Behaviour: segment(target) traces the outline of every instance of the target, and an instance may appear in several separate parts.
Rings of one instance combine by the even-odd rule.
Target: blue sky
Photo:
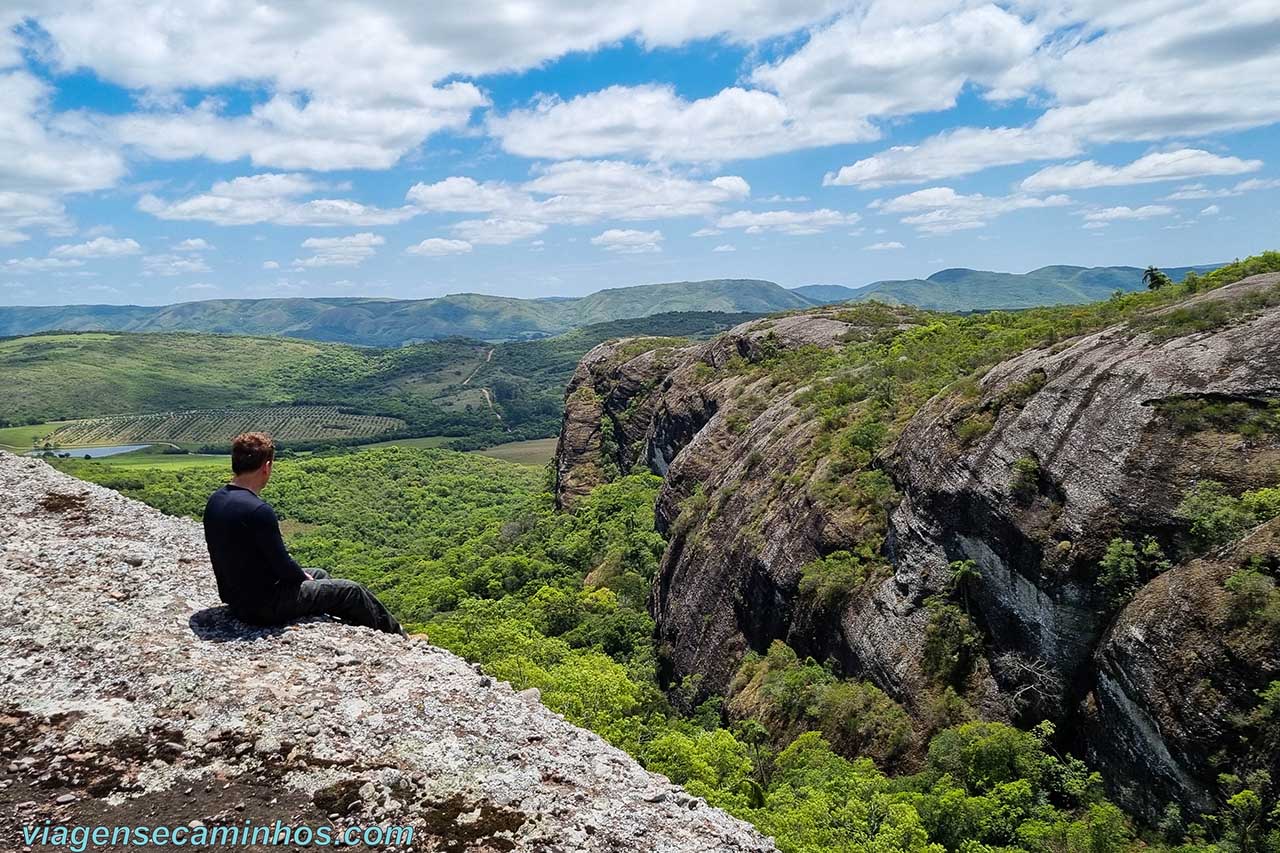
[[[787,286],[921,276],[952,265],[1022,272],[1049,263],[1167,265],[1214,262],[1276,247],[1280,93],[1280,11],[1273,2],[944,2],[898,3],[791,0],[442,2],[261,3],[19,2],[0,8],[0,304],[159,303],[225,297],[368,295],[422,298],[465,291],[520,296],[571,295],[639,283],[726,277],[768,278]]]

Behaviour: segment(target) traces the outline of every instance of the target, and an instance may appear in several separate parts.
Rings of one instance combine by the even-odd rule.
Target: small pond
[[[91,458],[101,458],[144,449],[151,446],[147,444],[135,444],[131,445],[124,445],[100,447],[78,448],[58,448],[50,452],[60,456],[66,454],[73,458],[83,458],[87,456]],[[46,451],[29,451],[28,456],[36,456],[43,455]]]

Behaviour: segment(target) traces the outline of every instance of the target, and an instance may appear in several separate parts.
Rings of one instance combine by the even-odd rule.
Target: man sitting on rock
[[[331,579],[323,569],[304,569],[288,554],[274,509],[257,495],[271,478],[275,447],[267,434],[245,433],[232,440],[232,481],[214,492],[206,504],[203,521],[206,540],[221,599],[238,619],[256,625],[277,625],[307,616],[327,614],[350,623],[392,633],[405,634],[396,620],[367,588],[354,581]]]

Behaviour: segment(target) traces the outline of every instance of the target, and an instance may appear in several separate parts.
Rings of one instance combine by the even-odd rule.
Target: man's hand
[[[303,573],[306,577],[309,580],[314,579],[312,574],[311,573],[304,570]]]

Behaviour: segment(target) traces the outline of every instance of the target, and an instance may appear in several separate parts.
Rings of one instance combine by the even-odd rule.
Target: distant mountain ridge
[[[153,307],[98,305],[39,307],[0,307],[0,336],[19,336],[45,331],[196,331],[229,334],[279,335],[312,340],[379,346],[396,346],[413,342],[460,336],[493,342],[548,337],[590,324],[676,312],[770,313],[810,307],[813,302],[772,282],[748,279],[722,279],[705,281],[664,283],[602,290],[584,297],[532,299],[466,294],[419,300],[349,297],[208,300]]]
[[[1022,274],[955,268],[941,270],[924,279],[885,280],[854,288],[837,285],[813,285],[794,288],[794,292],[817,304],[831,304],[839,302],[876,300],[897,304],[908,304],[928,309],[950,311],[1028,308],[1038,306],[1084,303],[1106,298],[1116,291],[1143,290],[1142,268],[1127,266],[1088,267],[1064,265],[1050,265]],[[1222,263],[1163,269],[1175,281],[1180,281],[1190,271],[1202,272],[1218,268]]]
[[[848,301],[878,300],[946,311],[966,311],[1090,302],[1108,297],[1114,290],[1142,290],[1142,269],[1133,266],[1087,267],[1055,265],[1020,274],[956,268],[942,270],[924,279],[878,281],[858,288],[835,285],[811,285],[788,289],[767,280],[729,279],[651,284],[602,290],[583,297],[516,298],[467,293],[420,300],[360,297],[224,299],[156,306],[79,305],[38,307],[0,307],[0,336],[21,336],[46,331],[194,331],[227,334],[271,335],[371,346],[391,346],[450,337],[465,337],[492,342],[543,338],[591,324],[676,312],[774,313]],[[1164,269],[1176,281],[1188,272],[1215,269],[1217,264]]]

